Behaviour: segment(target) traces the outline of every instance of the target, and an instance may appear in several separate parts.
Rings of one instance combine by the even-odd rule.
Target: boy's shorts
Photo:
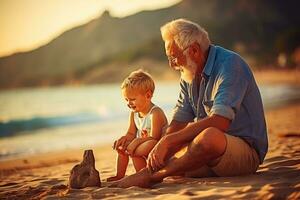
[[[251,174],[255,173],[258,168],[260,161],[257,152],[246,143],[243,139],[227,134],[225,134],[227,142],[226,150],[222,156],[216,159],[216,166],[211,167],[211,166],[206,165],[197,170],[186,173],[186,176],[193,177],[198,177],[221,176],[235,176],[242,175]]]

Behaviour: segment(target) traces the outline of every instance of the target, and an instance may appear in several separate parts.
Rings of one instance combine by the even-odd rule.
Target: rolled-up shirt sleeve
[[[216,114],[232,120],[235,118],[235,115],[240,108],[242,102],[248,86],[249,80],[249,76],[245,70],[240,66],[246,63],[241,63],[234,60],[230,60],[230,61],[226,63],[220,72],[217,82],[215,90],[217,91],[214,100],[212,107],[209,114],[210,115]]]
[[[190,122],[194,120],[195,116],[191,106],[189,98],[188,89],[187,83],[182,80],[181,79],[180,86],[180,91],[176,106],[175,107],[173,111],[173,120],[175,120],[181,122]]]

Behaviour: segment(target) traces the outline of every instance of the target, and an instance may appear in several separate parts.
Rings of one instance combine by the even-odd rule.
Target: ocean
[[[95,146],[110,144],[122,135],[126,133],[127,129],[129,111],[123,98],[122,97],[119,84],[102,84],[98,85],[71,87],[67,86],[57,87],[41,88],[19,89],[0,91],[0,160],[7,160],[35,154],[77,148],[92,148]],[[265,109],[266,110],[296,101],[300,101],[300,89],[293,86],[283,85],[259,85],[263,100]],[[177,82],[157,82],[153,102],[163,108],[169,120],[172,114],[172,110],[176,102],[178,96],[179,86]]]

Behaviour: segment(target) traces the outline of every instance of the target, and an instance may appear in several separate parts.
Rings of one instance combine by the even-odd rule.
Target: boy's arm
[[[138,146],[139,145],[149,140],[153,140],[153,139],[157,141],[161,138],[162,132],[164,127],[167,126],[167,120],[165,115],[163,111],[159,108],[154,108],[151,114],[152,121],[151,119],[151,132],[149,133],[146,132],[145,135],[147,135],[147,136],[139,138],[134,139],[134,144]],[[142,134],[143,136],[143,133]]]
[[[152,140],[158,141],[161,138],[163,129],[166,125],[167,127],[167,119],[163,111],[159,108],[154,108],[151,114],[152,121],[151,119],[151,132],[146,134],[148,135],[146,137],[138,138],[134,139],[127,148],[129,155],[133,155],[136,148],[143,143],[147,141]]]
[[[136,134],[137,130],[136,126],[134,122],[134,113],[132,112],[130,112],[129,121],[129,125],[126,135],[131,142],[135,137],[136,139]]]
[[[113,148],[116,149],[121,149],[125,150],[130,142],[136,137],[136,129],[137,131],[134,121],[134,114],[132,111],[129,116],[129,126],[126,134],[114,142],[114,144]]]
[[[154,108],[156,109],[153,109],[152,113],[151,128],[151,132],[149,136],[153,139],[157,140],[158,141],[162,136],[163,129],[167,126],[168,122],[167,123],[167,119],[163,111],[159,108]]]

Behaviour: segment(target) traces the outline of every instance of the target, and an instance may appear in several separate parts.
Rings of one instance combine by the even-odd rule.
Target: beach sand
[[[113,188],[108,188],[105,179],[115,174],[115,159],[116,155],[110,145],[94,148],[94,153],[96,161],[96,167],[99,172],[102,183],[102,188],[93,187],[82,189],[70,189],[67,187],[68,183],[69,173],[73,166],[81,161],[84,150],[82,149],[36,155],[21,159],[0,162],[0,199],[55,199],[59,198],[72,199],[142,199],[146,198],[151,199],[261,199],[300,199],[300,126],[299,122],[300,112],[300,102],[270,110],[266,112],[266,117],[268,129],[269,145],[269,150],[265,160],[256,173],[252,175],[236,177],[218,177],[197,179],[193,178],[171,177],[166,178],[162,183],[156,185],[150,189],[144,189],[136,187],[132,187],[127,189]],[[127,175],[134,173],[133,165],[130,163],[127,173]]]

